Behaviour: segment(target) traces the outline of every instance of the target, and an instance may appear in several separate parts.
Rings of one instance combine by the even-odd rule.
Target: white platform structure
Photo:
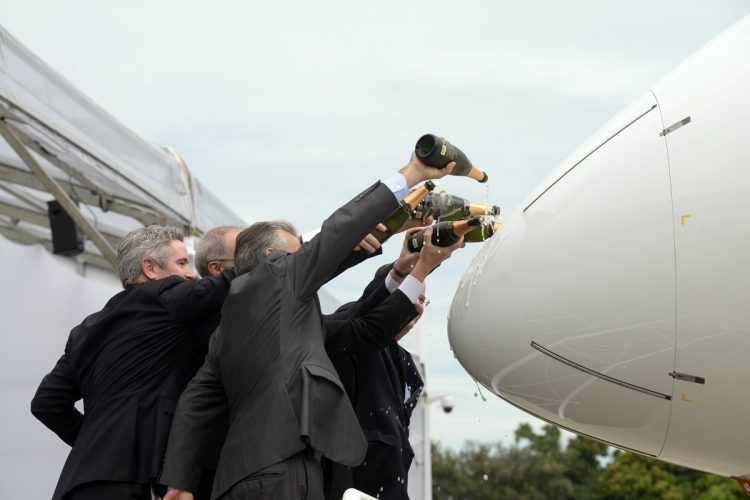
[[[1,431],[0,468],[4,471],[0,486],[0,498],[38,500],[50,498],[69,448],[30,415],[30,401],[42,377],[53,367],[63,349],[70,329],[122,288],[112,269],[115,245],[125,233],[140,226],[154,223],[178,226],[191,236],[198,236],[212,227],[229,224],[243,226],[244,222],[192,176],[184,160],[172,149],[151,144],[117,121],[0,27],[0,256],[4,260],[3,287],[0,293],[0,337],[5,347],[0,353],[0,385],[2,392],[4,423]],[[86,236],[84,252],[74,257],[53,255],[46,202],[55,199],[62,205]],[[425,416],[420,405],[415,411],[412,439],[416,457],[409,480],[413,500],[429,498],[429,439],[425,439]],[[332,311],[338,304],[331,294],[322,290],[320,297],[323,310]],[[419,356],[422,345],[410,346]]]
[[[3,346],[0,367],[4,420],[0,466],[5,471],[0,486],[1,498],[47,499],[51,496],[69,448],[30,415],[30,401],[43,375],[51,369],[63,349],[69,330],[122,288],[112,269],[113,247],[126,232],[142,225],[153,223],[176,225],[194,237],[214,226],[225,224],[243,225],[243,221],[193,178],[183,160],[174,151],[148,143],[110,116],[0,27],[0,194],[0,255],[5,263],[0,301],[0,320]],[[46,202],[56,198],[86,234],[85,251],[74,257],[53,256]]]

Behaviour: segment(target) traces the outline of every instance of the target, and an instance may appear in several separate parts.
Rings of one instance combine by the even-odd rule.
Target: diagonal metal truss
[[[41,210],[36,210],[0,201],[0,214],[8,217],[12,220],[21,221],[41,227],[45,228],[49,228],[49,221],[46,204]],[[117,245],[121,238],[113,229],[109,231],[104,228],[98,228],[99,232],[109,243],[113,248]]]
[[[120,197],[101,194],[99,189],[93,190],[75,182],[56,179],[61,188],[72,198],[82,203],[116,213],[134,218],[144,225],[157,224],[166,224],[170,222],[165,216],[137,202]],[[5,181],[9,183],[40,191],[46,191],[44,185],[30,172],[0,160],[0,181]]]
[[[0,183],[0,190],[1,190],[12,196],[26,205],[34,208],[38,210],[46,210],[46,203],[42,200],[29,193],[22,191],[22,190],[12,186]]]
[[[47,192],[52,194],[85,235],[92,241],[105,260],[111,265],[112,269],[116,269],[116,253],[112,245],[88,219],[84,217],[77,205],[59,183],[49,175],[28,150],[12,125],[7,122],[6,115],[1,115],[0,120],[0,134],[31,171]]]
[[[92,160],[143,194],[157,206],[161,208],[165,214],[170,214],[166,220],[171,224],[188,229],[190,221],[185,220],[175,209],[156,196],[146,187],[135,182],[73,140],[51,127],[47,123],[19,106],[0,94],[0,114],[10,126],[14,121],[22,125],[28,125],[51,135],[73,147],[84,156]],[[85,186],[101,194],[101,187],[94,184],[74,168],[57,157],[32,138],[25,134],[19,126],[13,128],[21,141],[26,143],[29,147],[62,170],[74,177]]]

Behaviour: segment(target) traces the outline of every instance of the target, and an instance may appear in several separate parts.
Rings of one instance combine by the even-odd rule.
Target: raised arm
[[[178,490],[196,492],[200,484],[202,469],[207,468],[215,468],[226,433],[228,417],[228,407],[217,361],[221,332],[217,331],[211,338],[208,354],[204,363],[180,397],[172,424],[160,482]]]
[[[383,285],[387,298],[375,304],[375,299],[370,299],[368,304],[367,292],[358,302],[343,306],[345,313],[340,313],[341,309],[332,315],[324,316],[323,320],[326,331],[326,349],[331,357],[343,356],[360,352],[375,351],[381,349],[398,338],[402,331],[422,311],[417,308],[418,299],[424,292],[424,282],[428,274],[452,255],[453,251],[464,244],[460,240],[452,246],[439,248],[427,241],[419,255],[408,252],[407,241],[410,234],[406,234],[401,255],[385,274],[387,267],[382,268],[368,288],[376,286],[379,278],[386,275]],[[432,228],[427,228],[426,241],[431,237]],[[423,228],[415,228],[409,231],[417,231]],[[378,296],[376,291],[371,296]]]
[[[44,377],[31,403],[31,411],[33,415],[71,447],[74,445],[82,424],[84,416],[73,406],[81,397],[80,390],[73,371],[68,359],[67,354],[63,354],[51,372]]]
[[[393,342],[398,334],[418,313],[415,306],[406,294],[398,289],[378,305],[366,312],[361,312],[356,317],[349,319],[333,319],[329,317],[324,317],[323,322],[326,333],[326,349],[331,357],[379,350]]]
[[[208,277],[196,280],[186,280],[176,277],[167,278],[159,291],[159,297],[175,321],[188,324],[204,319],[212,314],[218,314],[229,291],[231,280],[234,276],[233,271],[227,271],[216,277]]]
[[[350,256],[351,249],[360,242],[367,233],[394,211],[407,192],[409,188],[425,180],[441,178],[452,171],[454,163],[443,169],[428,168],[413,155],[411,159],[398,173],[382,182],[376,183],[358,195],[331,215],[323,224],[319,233],[309,242],[305,243],[299,251],[289,256],[288,270],[295,295],[300,298],[306,298],[317,292],[321,286],[337,275],[346,259]]]
[[[395,262],[380,267],[376,272],[372,280],[367,286],[358,300],[344,304],[331,314],[323,316],[325,320],[329,320],[329,325],[340,325],[339,320],[349,320],[366,313],[386,299],[400,284],[405,276],[408,275],[418,261],[419,253],[410,253],[407,243],[412,232],[424,230],[422,227],[413,227],[406,230],[400,255]]]
[[[289,272],[295,294],[301,298],[312,296],[320,287],[333,278],[345,268],[344,263],[350,257],[353,247],[374,227],[398,207],[398,200],[385,184],[378,182],[357,196],[335,212],[324,222],[319,233],[311,240],[305,243],[299,251],[289,256]]]
[[[373,279],[366,287],[358,300],[344,304],[331,314],[323,316],[324,320],[330,320],[334,321],[343,320],[348,320],[370,310],[379,304],[388,297],[389,292],[385,285],[386,281],[385,279],[392,267],[392,264],[388,264],[381,267],[377,270]]]

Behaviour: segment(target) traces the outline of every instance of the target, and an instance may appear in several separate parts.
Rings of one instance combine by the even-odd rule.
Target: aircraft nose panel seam
[[[655,397],[670,401],[672,396],[624,381],[610,376],[577,363],[554,352],[531,340],[531,347],[540,352],[560,362],[573,368],[605,381]]]

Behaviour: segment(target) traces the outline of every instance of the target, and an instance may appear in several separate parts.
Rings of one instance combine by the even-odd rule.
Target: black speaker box
[[[83,252],[84,248],[84,240],[80,234],[77,226],[74,221],[56,200],[52,200],[47,203],[48,207],[48,215],[52,235],[53,253],[61,255],[74,256]]]

